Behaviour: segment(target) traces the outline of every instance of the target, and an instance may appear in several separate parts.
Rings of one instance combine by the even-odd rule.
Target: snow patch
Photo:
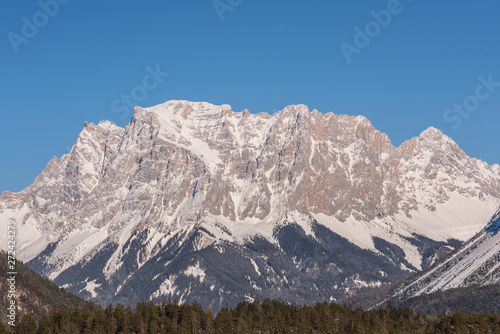
[[[175,285],[175,281],[178,277],[175,275],[173,275],[168,278],[162,282],[162,283],[156,291],[150,296],[150,300],[154,299],[152,298],[157,298],[161,296],[173,296],[177,289]]]
[[[201,268],[199,262],[197,262],[195,266],[188,266],[184,272],[185,275],[187,276],[191,276],[195,278],[198,278],[200,282],[203,282],[206,276],[206,275],[205,271]]]
[[[88,282],[88,278],[85,280],[86,284],[86,285],[81,291],[85,290],[90,293],[92,298],[98,297],[97,296],[97,292],[96,294],[95,289],[100,287],[102,285],[100,284],[96,284],[97,279],[96,279],[92,281]]]
[[[259,270],[258,266],[254,260],[252,259],[250,259],[250,261],[253,266],[255,271],[258,275],[259,276],[261,276],[261,274]]]

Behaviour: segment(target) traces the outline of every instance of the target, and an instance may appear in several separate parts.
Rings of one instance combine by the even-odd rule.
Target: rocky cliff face
[[[16,194],[3,192],[0,197],[0,219],[14,218],[18,222],[19,254],[33,268],[74,292],[101,302],[124,302],[171,297],[189,301],[197,300],[215,308],[238,300],[273,296],[301,302],[336,299],[363,289],[384,284],[433,262],[437,251],[456,246],[482,229],[500,204],[500,168],[468,157],[451,139],[432,127],[397,148],[365,118],[321,113],[301,105],[290,106],[273,115],[231,111],[230,106],[182,101],[170,101],[151,108],[137,108],[128,126],[120,128],[110,122],[86,124],[70,153],[50,161],[31,186]]]

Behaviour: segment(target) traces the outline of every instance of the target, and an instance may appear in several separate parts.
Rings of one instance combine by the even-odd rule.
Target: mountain
[[[20,320],[22,314],[32,314],[35,318],[39,319],[43,316],[48,316],[50,311],[62,309],[70,310],[76,307],[83,307],[89,303],[59,287],[48,279],[40,276],[28,268],[25,264],[20,261],[16,261],[16,270],[17,274],[15,275],[16,305],[18,308],[16,319]],[[3,278],[0,282],[0,314],[3,324],[10,320],[7,315],[10,300],[8,297],[9,285]],[[0,250],[0,270],[4,273],[9,272],[7,262],[7,253]]]
[[[485,286],[493,284],[500,284],[500,234],[498,233],[500,229],[500,208],[484,229],[477,234],[472,238],[462,247],[444,261],[425,272],[409,283],[403,285],[399,291],[394,295],[399,299],[404,300],[422,295],[455,288],[463,288],[473,286]]]
[[[303,105],[292,105],[275,114],[235,112],[227,105],[218,106],[203,102],[170,101],[150,108],[136,108],[129,124],[123,129],[108,121],[85,125],[70,153],[51,160],[31,185],[19,193],[3,192],[0,196],[0,220],[14,219],[17,223],[18,254],[33,270],[48,277],[71,292],[100,303],[118,302],[128,304],[144,300],[157,301],[168,297],[190,302],[197,301],[216,310],[227,304],[234,305],[241,300],[274,298],[301,303],[336,300],[370,288],[385,285],[432,264],[441,256],[455,249],[482,229],[500,205],[500,168],[469,157],[448,137],[432,127],[397,148],[364,117],[320,113]],[[6,236],[0,235],[2,248],[7,248]]]
[[[500,241],[498,232],[500,228],[500,209],[494,214],[489,223],[478,233],[458,249],[437,261],[434,265],[422,271],[411,274],[406,278],[398,282],[345,298],[339,303],[369,309],[389,303],[412,307],[422,314],[431,315],[444,314],[452,311],[497,313],[499,309],[498,298],[500,294]]]

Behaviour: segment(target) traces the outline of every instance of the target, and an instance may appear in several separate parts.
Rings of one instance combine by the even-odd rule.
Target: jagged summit
[[[220,105],[216,105],[206,102],[194,102],[183,100],[172,100],[150,107],[144,108],[138,107],[134,108],[134,114],[141,111],[153,112],[161,114],[167,113],[171,113],[175,114],[180,113],[189,115],[193,110],[196,113],[200,113],[219,114],[222,112],[232,111],[231,106],[226,104]]]
[[[451,239],[466,240],[482,229],[500,204],[500,169],[468,157],[450,140],[433,140],[439,131],[431,129],[395,148],[386,135],[375,129],[365,117],[323,114],[304,105],[293,105],[271,115],[265,113],[233,112],[229,105],[218,106],[205,102],[169,101],[150,108],[137,107],[129,124],[123,128],[108,122],[85,125],[70,153],[51,161],[30,186],[16,194],[4,192],[0,196],[0,219],[15,218],[19,223],[19,256],[33,268],[74,292],[101,302],[134,302],[142,298],[155,300],[166,297],[192,301],[196,296],[205,295],[203,305],[217,307],[228,301],[248,298],[297,296],[292,299],[300,303],[339,298],[365,288],[385,284],[432,263],[438,248],[455,245]],[[139,287],[145,278],[152,283],[147,287]],[[0,235],[3,248],[7,243],[6,235]]]
[[[436,128],[431,126],[422,132],[417,138],[422,141],[432,142],[436,143],[440,142],[444,142],[456,145],[456,144],[451,138],[446,135],[440,130]]]
[[[436,136],[440,137],[445,135],[438,129],[432,126],[430,126],[430,127],[423,131],[420,135],[421,136],[430,136],[432,137]]]
[[[201,114],[212,113],[220,116],[221,113],[230,116],[243,114],[273,117],[286,117],[292,115],[296,116],[301,114],[305,115],[312,114],[315,116],[321,115],[319,111],[315,109],[311,110],[308,106],[303,104],[289,105],[277,112],[272,114],[264,112],[253,114],[247,109],[240,111],[233,111],[232,107],[229,104],[217,105],[207,102],[195,102],[184,100],[170,100],[163,103],[148,108],[138,107],[134,107],[134,113],[139,113],[142,111],[160,113],[186,114],[184,113],[190,114],[194,109],[199,117]],[[355,118],[357,122],[372,124],[365,116],[357,116],[339,115],[329,112],[324,115],[339,117],[340,118]],[[226,114],[230,111],[230,114]]]
[[[178,115],[182,115],[184,119],[191,118],[199,118],[206,119],[208,113],[213,116],[222,117],[226,116],[238,118],[253,117],[257,116],[272,119],[278,118],[297,117],[303,116],[315,118],[319,118],[323,121],[327,121],[333,118],[338,120],[338,122],[349,122],[358,126],[363,126],[374,129],[372,123],[365,117],[361,115],[355,116],[335,114],[331,112],[323,114],[316,110],[312,110],[305,104],[290,105],[276,113],[272,114],[264,113],[252,114],[246,108],[242,111],[233,111],[231,106],[227,104],[217,105],[207,102],[195,102],[184,100],[171,100],[148,108],[136,107],[134,110],[134,114],[142,112],[153,112],[159,115],[165,116],[171,114]],[[420,134],[417,138],[435,140],[439,139],[453,142],[453,140],[444,134],[438,129],[431,126]],[[192,114],[193,110],[196,113]]]

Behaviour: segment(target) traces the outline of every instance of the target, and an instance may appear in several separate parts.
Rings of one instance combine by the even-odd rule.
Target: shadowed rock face
[[[134,116],[124,129],[110,123],[86,124],[70,153],[50,161],[31,186],[17,194],[3,192],[0,197],[0,213],[24,222],[25,236],[20,238],[20,255],[35,267],[72,291],[104,302],[117,298],[127,299],[140,279],[152,280],[151,291],[144,291],[135,299],[170,296],[190,300],[194,290],[208,288],[204,302],[207,306],[220,298],[221,282],[227,282],[225,294],[248,298],[264,297],[267,285],[278,297],[301,295],[305,302],[338,297],[364,288],[391,281],[429,261],[434,252],[453,238],[464,240],[482,228],[500,198],[500,168],[468,157],[452,140],[433,127],[395,149],[386,135],[376,130],[366,118],[320,113],[303,105],[290,106],[274,115],[233,112],[228,105],[216,106],[205,102],[171,101],[151,108],[136,108]],[[229,269],[237,261],[252,261],[250,269],[257,267],[263,277],[271,277],[273,270],[279,279],[256,281],[243,276],[230,283],[199,256],[209,253],[212,265],[225,258]],[[346,272],[347,263],[323,249],[340,240],[350,243],[349,258],[376,257],[367,268]],[[283,246],[286,241],[286,234],[313,248],[313,256],[289,255]],[[265,239],[265,251],[251,251],[254,237]],[[327,266],[332,277],[310,274],[319,265]],[[283,257],[279,262],[260,261],[276,253]],[[364,240],[348,234],[359,229],[368,236]],[[415,243],[419,235],[424,235],[433,242]],[[452,221],[447,222],[445,212],[457,210]],[[325,240],[320,226],[336,236]],[[283,284],[293,273],[297,275],[295,282]],[[306,262],[310,264],[309,271],[296,269]],[[219,250],[223,244],[233,250],[227,254]],[[476,227],[468,220],[477,213]],[[183,277],[192,277],[192,282],[181,284]]]

